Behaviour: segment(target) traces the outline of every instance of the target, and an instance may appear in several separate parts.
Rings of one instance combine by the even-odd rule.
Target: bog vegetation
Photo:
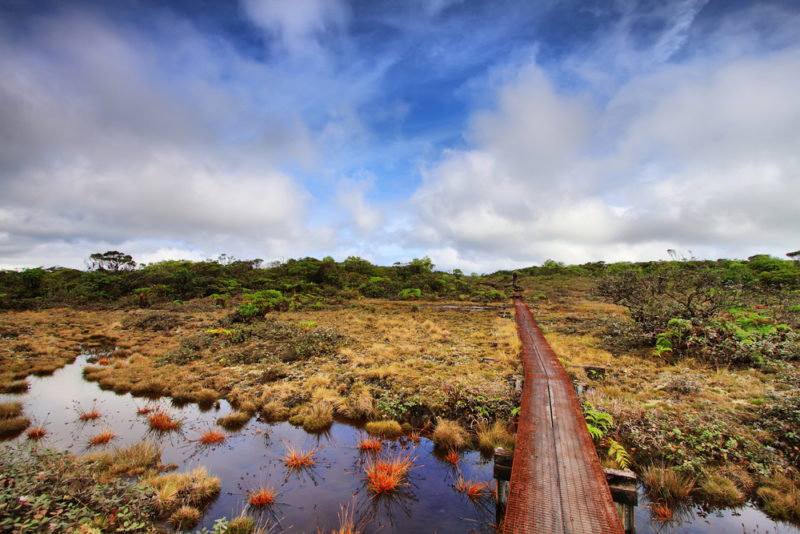
[[[272,421],[286,420],[311,432],[324,432],[336,418],[366,422],[367,437],[360,447],[379,454],[380,439],[427,434],[457,465],[460,448],[514,447],[509,423],[515,416],[519,382],[518,341],[511,311],[501,308],[512,290],[510,270],[482,276],[436,271],[428,257],[390,266],[377,266],[355,256],[340,262],[307,258],[264,265],[261,260],[170,261],[140,266],[127,254],[112,251],[91,256],[88,270],[44,268],[0,272],[0,393],[26,392],[28,375],[46,375],[74,359],[79,351],[98,351],[97,361],[84,369],[84,377],[116,392],[210,405],[225,397],[237,410],[216,423],[232,433],[256,416]],[[753,497],[773,516],[800,523],[800,267],[797,262],[757,255],[745,260],[684,260],[568,266],[548,260],[544,265],[517,270],[523,293],[550,342],[581,391],[587,425],[604,465],[637,470],[664,518],[686,497],[731,507]],[[407,466],[402,461],[373,459],[365,475],[377,495],[403,486]],[[184,529],[196,522],[202,502],[163,502],[153,513]],[[0,410],[0,432],[4,438],[19,435],[31,425],[25,414],[11,403]],[[170,432],[182,423],[161,412],[146,415],[154,429]],[[314,458],[314,451],[289,451],[284,461],[299,465]],[[199,439],[212,443],[226,439],[222,431],[210,430]],[[155,483],[150,480],[148,491],[166,491],[180,480]],[[469,312],[440,305],[493,305]],[[72,474],[71,460],[59,457],[57,464]],[[78,409],[82,418],[94,415],[95,409]],[[17,461],[42,461],[35,453]],[[79,473],[83,477],[101,476],[103,471]],[[477,485],[471,493],[481,494],[488,489]]]

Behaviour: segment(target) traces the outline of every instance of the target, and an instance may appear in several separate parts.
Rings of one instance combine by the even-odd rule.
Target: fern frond
[[[619,465],[621,469],[629,469],[632,460],[629,454],[622,445],[612,438],[608,438],[609,449],[608,452],[608,456],[612,458]]]

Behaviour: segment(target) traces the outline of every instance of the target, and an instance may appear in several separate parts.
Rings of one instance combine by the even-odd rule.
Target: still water
[[[43,425],[48,432],[42,444],[78,455],[103,448],[89,445],[89,438],[108,428],[117,436],[104,448],[125,447],[146,438],[161,446],[163,464],[176,464],[181,472],[204,466],[210,475],[221,478],[221,494],[206,510],[200,526],[210,527],[218,517],[232,518],[245,511],[276,531],[305,532],[326,531],[337,527],[340,506],[349,505],[366,532],[406,533],[427,532],[493,532],[495,505],[489,494],[475,501],[456,490],[457,479],[492,482],[493,465],[476,451],[464,452],[457,468],[444,460],[429,439],[384,441],[384,454],[410,454],[414,460],[408,485],[392,496],[376,498],[365,488],[364,465],[369,456],[356,448],[364,431],[337,421],[325,434],[310,434],[287,423],[270,424],[253,419],[242,430],[231,432],[222,444],[211,446],[199,443],[200,435],[215,427],[216,419],[232,412],[225,400],[207,411],[195,405],[175,406],[165,399],[148,400],[101,390],[96,384],[84,381],[81,374],[86,355],[48,377],[29,377],[30,390],[22,395],[0,395],[0,403],[14,400],[24,403],[24,414],[36,425]],[[651,520],[647,499],[642,495],[634,512],[636,533],[690,533],[694,534],[753,533],[800,534],[800,529],[772,521],[754,507],[708,513],[697,507],[688,507],[667,525]],[[184,421],[180,432],[153,433],[139,408],[165,408],[173,418]],[[298,472],[289,470],[281,460],[289,446],[297,450],[318,450],[313,468]],[[248,508],[247,493],[262,486],[272,486],[278,490],[277,503],[264,512]],[[96,421],[81,422],[77,413],[95,408],[102,414]],[[25,441],[25,434],[12,441]]]

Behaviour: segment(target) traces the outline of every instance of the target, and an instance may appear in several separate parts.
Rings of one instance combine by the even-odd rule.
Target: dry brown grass
[[[252,417],[253,413],[240,411],[238,412],[234,412],[223,417],[217,419],[217,424],[227,430],[234,431],[243,428],[249,421]]]
[[[507,430],[507,422],[499,420],[490,425],[481,423],[477,428],[478,445],[481,450],[487,453],[493,452],[496,447],[502,447],[511,451],[514,447],[516,437]]]
[[[432,435],[432,439],[435,445],[442,449],[453,449],[457,450],[465,447],[469,442],[469,437],[465,429],[458,424],[457,422],[440,418],[437,423]]]
[[[397,421],[391,420],[386,421],[378,421],[368,422],[365,427],[366,430],[369,434],[391,439],[400,436],[402,433],[402,427]]]
[[[7,418],[16,417],[22,414],[22,403],[13,401],[15,402],[10,402],[0,403],[0,418]]]

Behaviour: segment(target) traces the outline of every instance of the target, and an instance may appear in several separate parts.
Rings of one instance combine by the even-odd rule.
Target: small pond
[[[198,440],[203,433],[215,427],[216,419],[232,412],[225,400],[205,411],[196,405],[174,406],[168,399],[150,400],[104,391],[81,377],[86,355],[48,377],[29,377],[30,391],[21,395],[0,395],[0,403],[14,400],[24,403],[24,414],[36,425],[44,425],[48,432],[42,444],[79,455],[103,447],[89,446],[89,438],[108,428],[117,436],[106,447],[124,447],[146,438],[160,445],[164,464],[176,464],[181,472],[203,465],[211,475],[221,478],[221,495],[207,508],[200,527],[209,527],[220,517],[234,518],[244,510],[279,531],[304,532],[328,531],[337,527],[340,507],[348,504],[369,532],[401,533],[410,532],[493,532],[495,505],[489,494],[475,501],[456,490],[457,479],[492,482],[493,464],[474,450],[463,453],[457,469],[445,460],[428,439],[384,441],[384,453],[412,455],[415,467],[409,472],[409,485],[390,497],[374,498],[367,489],[363,476],[367,455],[356,448],[364,431],[338,421],[326,432],[315,436],[287,423],[270,424],[253,419],[240,431],[225,433],[229,436],[221,445],[203,445]],[[800,529],[771,520],[753,506],[707,513],[693,506],[677,514],[674,522],[663,524],[651,519],[647,501],[640,489],[639,505],[634,510],[636,532],[717,534],[730,532],[800,534]],[[153,433],[139,408],[163,408],[184,424],[179,432]],[[290,471],[281,460],[289,446],[297,450],[318,449],[314,468],[298,472]],[[264,485],[278,489],[277,503],[265,512],[248,511],[247,492]],[[81,422],[77,413],[95,408],[102,414],[98,420]],[[25,434],[11,441],[25,441]]]

